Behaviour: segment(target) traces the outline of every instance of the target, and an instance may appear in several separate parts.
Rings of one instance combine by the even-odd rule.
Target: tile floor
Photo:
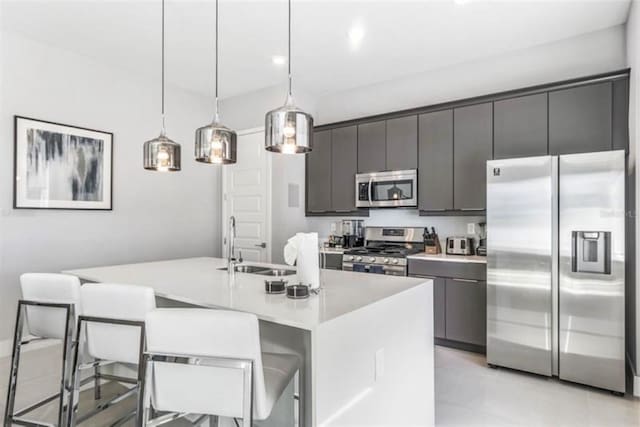
[[[640,400],[631,398],[621,398],[606,392],[532,375],[501,369],[495,370],[487,368],[484,357],[476,354],[436,346],[435,362],[436,368],[436,424],[440,426],[576,426],[595,427],[640,426]],[[24,373],[17,406],[53,391],[58,383],[58,377],[49,373],[58,365],[51,367],[51,361],[61,354],[58,347],[50,347],[45,349],[24,353],[23,360]],[[126,401],[84,424],[97,427],[105,425],[133,408],[133,401]],[[4,410],[9,359],[0,359],[0,413]],[[50,404],[34,414],[34,418],[45,420],[55,417],[56,407]],[[95,404],[90,394],[81,399],[81,412]],[[119,390],[118,385],[110,384],[104,388],[103,400]],[[184,422],[171,425],[186,425]]]
[[[568,426],[599,427],[640,426],[640,399],[618,397],[608,392],[506,369],[489,369],[484,356],[442,347],[436,347],[435,361],[436,381],[436,424],[442,426]]]

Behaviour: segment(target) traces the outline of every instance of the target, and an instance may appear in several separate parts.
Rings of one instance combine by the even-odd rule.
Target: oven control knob
[[[398,264],[399,262],[399,260],[398,259],[394,259],[393,262],[393,264]]]
[[[384,263],[387,264],[389,263],[389,259],[388,258],[384,258]]]
[[[345,257],[346,261],[353,261],[354,257],[352,256],[347,256]]]
[[[360,256],[359,256],[355,259],[358,261],[362,261],[363,258]]]
[[[376,260],[376,258],[374,257],[370,257],[369,260],[371,262],[375,262]]]

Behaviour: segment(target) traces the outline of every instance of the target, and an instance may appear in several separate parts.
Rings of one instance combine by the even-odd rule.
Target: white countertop
[[[479,256],[475,255],[471,256],[459,255],[448,255],[444,253],[436,254],[419,253],[407,256],[408,259],[426,260],[435,261],[454,262],[475,263],[479,263],[486,264],[487,261],[486,256]]]
[[[232,279],[227,272],[218,269],[227,265],[225,259],[204,257],[70,270],[64,272],[88,281],[109,283],[127,283],[153,287],[158,296],[199,306],[215,308],[225,308],[254,313],[261,319],[303,329],[311,330],[320,324],[428,282],[431,280],[332,270],[321,270],[322,289],[319,295],[311,295],[309,299],[299,300],[288,299],[284,294],[270,295],[264,292],[264,280],[271,277],[237,272]],[[295,276],[288,276],[289,283],[295,282]],[[256,263],[246,263],[256,265],[271,265]],[[292,268],[283,266],[275,266],[281,268]]]

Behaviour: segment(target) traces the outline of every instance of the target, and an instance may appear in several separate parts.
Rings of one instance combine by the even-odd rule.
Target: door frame
[[[267,248],[266,257],[266,262],[270,263],[272,259],[272,160],[269,152],[265,151],[266,186],[267,188],[265,197],[266,199],[266,216],[265,220]],[[222,204],[221,227],[221,234],[222,238],[220,242],[222,258],[226,258],[226,241],[228,210],[227,196],[228,168],[222,166],[221,177],[221,194]],[[237,131],[238,139],[243,136],[260,133],[264,134],[265,127],[256,127]]]

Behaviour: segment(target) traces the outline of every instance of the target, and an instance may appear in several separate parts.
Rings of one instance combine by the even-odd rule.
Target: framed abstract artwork
[[[19,116],[15,116],[14,131],[14,207],[30,209],[61,209],[112,210],[112,157],[113,133],[99,131]]]

